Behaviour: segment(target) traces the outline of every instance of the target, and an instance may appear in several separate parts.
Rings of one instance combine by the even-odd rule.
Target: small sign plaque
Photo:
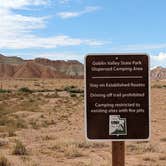
[[[107,139],[105,140],[141,140],[148,139],[150,131],[149,123],[150,119],[149,110],[149,57],[144,54],[104,54],[99,55],[93,54],[95,55],[87,55],[85,59],[85,80],[86,84],[85,89],[85,113],[86,135],[88,139],[96,140],[100,139],[101,140]]]

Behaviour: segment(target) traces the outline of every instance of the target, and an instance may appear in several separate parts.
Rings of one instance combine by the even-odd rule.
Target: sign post
[[[86,138],[89,140],[116,141],[112,143],[112,152],[113,166],[124,166],[125,150],[124,141],[131,140],[131,141],[148,140],[150,133],[149,124],[150,120],[149,109],[149,57],[144,54],[92,54],[86,56],[85,61],[85,122]]]
[[[116,142],[112,142],[112,166],[125,166],[125,143],[124,141],[118,142],[118,141]]]

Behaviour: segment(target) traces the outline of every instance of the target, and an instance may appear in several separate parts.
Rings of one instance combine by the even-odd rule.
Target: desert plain
[[[0,81],[0,166],[111,166],[111,142],[87,142],[85,138],[84,115],[84,83],[83,79],[4,79]],[[126,166],[166,166],[166,81],[151,81],[151,136],[150,141],[134,142],[126,142]]]

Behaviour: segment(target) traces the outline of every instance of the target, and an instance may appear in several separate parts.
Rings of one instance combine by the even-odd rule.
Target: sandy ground
[[[1,156],[4,156],[12,166],[107,166],[111,165],[111,142],[104,143],[88,142],[85,140],[84,133],[84,98],[82,93],[78,93],[72,97],[72,94],[65,90],[65,87],[73,85],[83,90],[83,80],[31,80],[4,80],[0,82],[3,89],[11,89],[12,93],[0,93],[0,150]],[[151,90],[151,138],[149,142],[146,141],[142,142],[126,142],[126,166],[166,166],[166,87],[154,86],[155,85],[166,85],[166,82],[153,82]],[[22,154],[22,155],[14,153],[16,142],[18,141],[22,143],[26,150],[26,154]],[[17,90],[22,87],[27,87],[35,91],[32,93],[24,93]],[[44,90],[46,91],[41,92],[36,90]],[[57,91],[54,89],[60,89]]]

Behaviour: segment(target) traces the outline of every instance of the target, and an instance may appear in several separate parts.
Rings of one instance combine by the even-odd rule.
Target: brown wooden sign
[[[85,78],[86,82],[85,91],[85,113],[86,135],[88,139],[115,140],[141,140],[149,138],[150,129],[149,121],[150,117],[149,112],[149,59],[147,55],[141,54],[118,54],[110,55],[106,54],[100,55],[90,55],[86,56],[85,61]]]

